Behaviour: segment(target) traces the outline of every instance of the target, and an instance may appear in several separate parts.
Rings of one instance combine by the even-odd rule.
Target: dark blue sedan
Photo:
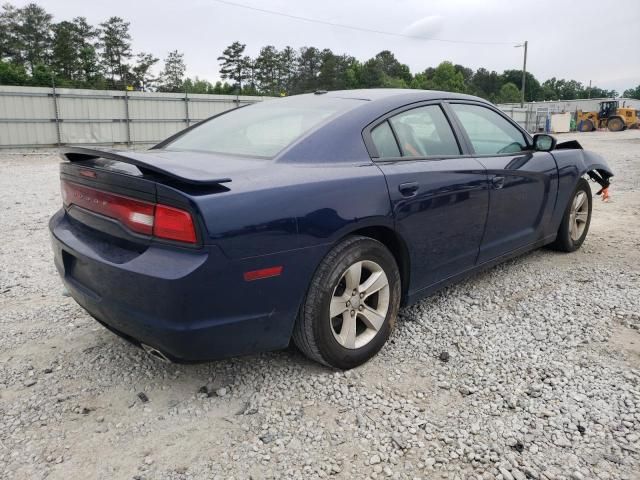
[[[601,157],[583,150],[576,141],[557,144],[554,138],[543,134],[532,136],[488,102],[475,97],[442,92],[383,89],[326,92],[276,99],[229,111],[182,131],[146,152],[66,148],[61,168],[63,207],[50,221],[56,267],[72,297],[101,324],[160,358],[176,361],[199,361],[287,347],[291,339],[310,358],[336,368],[351,368],[368,360],[383,346],[394,326],[399,309],[461,278],[546,244],[568,253],[582,246],[589,228],[593,197],[586,176],[607,189],[612,172]]]

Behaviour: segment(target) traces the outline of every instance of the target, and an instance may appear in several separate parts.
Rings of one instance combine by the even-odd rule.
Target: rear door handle
[[[500,189],[504,187],[505,179],[505,177],[501,176],[494,176],[491,181],[494,189]]]
[[[406,182],[408,183],[404,183],[400,184],[398,188],[401,194],[405,197],[410,197],[415,196],[417,191],[419,188],[419,186],[417,182]]]

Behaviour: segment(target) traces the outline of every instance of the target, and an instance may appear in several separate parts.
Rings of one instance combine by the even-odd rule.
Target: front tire
[[[608,120],[607,124],[607,128],[608,126],[609,131],[616,132],[624,130],[625,126],[625,125],[622,119],[618,117],[615,117]]]
[[[591,120],[587,119],[586,120],[580,121],[578,126],[578,130],[582,132],[590,132],[595,130],[595,126],[593,122]]]
[[[550,246],[554,249],[565,252],[572,252],[580,248],[586,237],[589,229],[592,210],[592,196],[589,184],[584,178],[581,178],[578,183],[569,203],[566,208],[555,242]]]
[[[323,364],[340,369],[350,369],[362,364],[374,356],[386,342],[395,324],[400,303],[401,283],[399,271],[394,257],[382,243],[367,237],[354,236],[347,238],[333,248],[322,261],[313,278],[294,328],[293,339],[297,347],[309,358]]]

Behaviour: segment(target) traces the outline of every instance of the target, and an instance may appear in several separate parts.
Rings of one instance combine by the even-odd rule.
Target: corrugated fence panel
[[[6,87],[0,86],[0,118],[5,119],[50,119],[54,117],[54,103],[51,89],[38,87]],[[7,89],[19,89],[19,91],[14,93],[13,91]]]
[[[0,120],[0,147],[7,146],[16,148],[43,145],[54,145],[57,141],[56,128],[54,123],[5,123]]]
[[[165,121],[161,122],[132,122],[130,126],[132,144],[144,144],[148,143],[153,144],[157,143],[161,140],[167,138],[177,132],[185,128],[186,124],[184,121],[180,122],[169,122]]]
[[[63,122],[60,127],[61,133],[61,143],[69,145],[72,144],[94,144],[98,145],[127,144],[127,136],[126,123],[122,122],[110,122]]]
[[[218,113],[250,103],[270,99],[266,97],[145,92],[103,91],[80,89],[33,87],[0,86],[0,148],[12,148],[84,144],[109,145],[114,144],[151,145],[195,123]]]

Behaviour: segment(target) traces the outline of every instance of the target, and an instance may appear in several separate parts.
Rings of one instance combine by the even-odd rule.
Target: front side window
[[[389,119],[397,138],[402,152],[402,156],[413,157],[460,155],[460,150],[452,130],[441,108],[435,104],[427,106],[420,107],[403,112]]]
[[[528,149],[527,142],[522,132],[499,114],[483,106],[466,104],[450,104],[451,107],[457,115],[471,142],[476,154],[494,154],[517,153]]]

